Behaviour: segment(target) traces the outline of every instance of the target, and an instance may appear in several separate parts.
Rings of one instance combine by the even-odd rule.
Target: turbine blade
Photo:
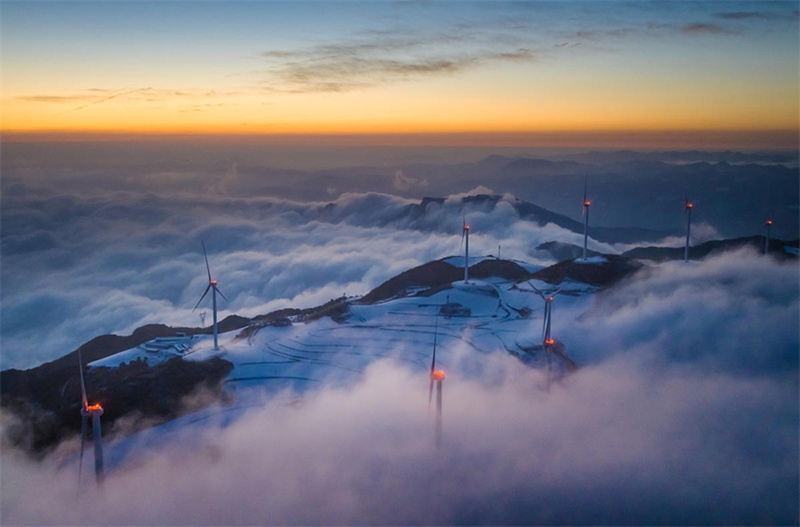
[[[547,317],[546,312],[543,318],[543,320],[542,337],[541,335],[542,342],[545,342],[546,338],[546,329]]]
[[[433,348],[433,352],[431,368],[431,374],[433,374],[435,370],[436,347],[437,343],[438,329],[438,310],[437,312],[435,326],[434,343]]]
[[[201,241],[202,246],[206,265],[207,266],[208,278],[209,282],[213,281],[212,280],[209,263],[208,261],[206,249],[203,241]]]
[[[586,212],[587,212],[587,208],[586,204],[588,195],[588,181],[587,176],[585,176],[584,181],[584,194],[582,204],[581,221],[585,220]]]
[[[584,181],[584,193],[583,202],[585,203],[587,199],[588,192],[588,176],[585,176]]]
[[[545,296],[542,291],[541,291],[537,288],[529,281],[526,282],[530,285],[534,292],[538,294],[541,298],[545,299]]]
[[[198,302],[192,311],[194,312],[203,300],[206,295],[213,285],[209,284]]]
[[[85,384],[82,367],[82,356],[79,347],[78,351],[78,355],[80,378],[83,408],[88,408],[88,401],[86,393]]]
[[[104,463],[102,447],[102,436],[100,419],[99,416],[93,416],[93,439],[95,459],[95,475],[98,485],[102,485],[104,478]]]
[[[213,286],[216,292],[221,296],[227,301],[228,301],[227,297],[223,294],[217,286]]]
[[[428,409],[430,410],[431,403],[434,383],[433,374],[435,370],[436,348],[438,333],[438,321],[439,311],[437,310],[435,321],[434,341],[432,358],[431,369],[431,373],[429,391],[429,404]]]
[[[88,415],[84,414],[82,416],[81,439],[80,449],[79,464],[79,472],[78,477],[79,489],[80,491],[80,485],[82,472],[84,449]]]
[[[547,320],[546,331],[546,335],[548,339],[548,340],[552,340],[551,331],[551,321],[552,305],[548,310]]]
[[[542,339],[543,343],[545,341],[546,337],[546,333],[547,323],[549,312],[549,304],[546,303],[544,312],[543,317]]]

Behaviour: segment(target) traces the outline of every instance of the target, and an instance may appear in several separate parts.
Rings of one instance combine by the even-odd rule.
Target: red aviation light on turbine
[[[687,203],[686,206],[687,209],[691,209],[693,206],[693,204],[691,203]]]
[[[102,412],[103,410],[102,406],[99,404],[96,404],[86,407],[86,410],[87,412],[98,411]]]
[[[547,345],[553,345],[555,341],[552,339],[548,340],[546,340],[545,343]]]
[[[440,371],[436,371],[431,373],[431,380],[436,381],[441,381],[445,379],[445,375],[443,371],[441,369]]]
[[[217,282],[216,280],[211,280],[209,283],[214,286],[218,283]]]
[[[465,230],[469,230],[470,228],[470,226],[469,225],[465,225],[464,228]]]
[[[772,220],[767,220],[765,223],[765,225],[769,225],[768,226],[772,224],[773,223]]]
[[[583,205],[587,207],[591,206],[590,205],[590,201],[584,201]]]

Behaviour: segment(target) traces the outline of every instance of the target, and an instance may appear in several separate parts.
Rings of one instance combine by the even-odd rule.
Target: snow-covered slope
[[[342,323],[327,317],[308,322],[294,322],[289,325],[270,325],[220,334],[220,350],[213,350],[213,340],[209,335],[177,338],[182,345],[155,350],[152,342],[93,362],[90,366],[114,367],[140,358],[153,365],[177,356],[189,361],[202,361],[219,355],[234,365],[225,382],[228,401],[225,406],[216,405],[111,444],[107,454],[112,467],[126,460],[135,445],[145,442],[149,444],[170,443],[199,426],[227,426],[248,409],[279,396],[293,402],[309,391],[324,387],[351,386],[359,380],[370,365],[382,359],[392,359],[425,376],[430,369],[434,339],[437,344],[437,368],[445,371],[446,375],[492,382],[489,358],[494,354],[513,354],[532,367],[545,368],[546,363],[541,341],[543,302],[526,283],[517,284],[507,281],[469,279],[469,283],[457,281],[444,288],[420,292],[416,295],[369,304],[348,303],[349,312]],[[561,294],[555,304],[552,333],[556,338],[591,301],[592,286],[567,281],[559,285]],[[572,365],[568,358],[555,355],[552,366],[554,377],[563,375]],[[553,290],[555,286],[539,281],[532,281],[538,289]]]
[[[413,296],[367,305],[349,304],[349,317],[341,324],[326,317],[310,322],[279,326],[257,327],[245,332],[235,331],[220,334],[220,350],[213,350],[213,340],[208,334],[183,337],[187,349],[171,348],[152,350],[153,342],[92,362],[89,366],[115,367],[122,363],[141,359],[153,365],[177,356],[195,362],[221,355],[235,366],[226,381],[231,388],[277,385],[302,392],[317,383],[353,381],[370,363],[382,358],[393,358],[423,369],[429,366],[434,340],[436,336],[440,363],[443,368],[455,367],[460,374],[470,375],[470,369],[462,362],[453,362],[449,356],[459,350],[470,350],[477,355],[501,352],[513,353],[536,367],[543,359],[538,345],[543,304],[540,298],[530,292],[529,286],[478,280],[453,282],[451,287],[426,296]],[[575,282],[567,282],[559,286],[562,292],[557,304],[565,306],[588,301],[585,294],[594,291],[593,287]],[[546,290],[555,287],[535,280],[533,285]],[[554,316],[554,335],[561,324]]]

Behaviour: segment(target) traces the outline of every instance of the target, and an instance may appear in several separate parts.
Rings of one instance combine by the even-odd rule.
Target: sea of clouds
[[[435,447],[432,415],[427,411],[427,376],[390,361],[375,362],[356,386],[324,389],[307,394],[300,404],[286,404],[286,397],[271,398],[226,428],[203,427],[189,444],[177,440],[168,447],[147,452],[110,473],[101,491],[88,484],[79,497],[73,464],[61,469],[58,454],[35,464],[7,447],[3,453],[3,524],[355,524],[790,525],[798,522],[798,319],[800,315],[797,266],[774,263],[746,250],[691,264],[666,264],[650,269],[632,281],[599,296],[591,309],[568,327],[554,328],[581,367],[546,391],[542,373],[501,352],[482,357],[495,373],[485,379],[448,377],[444,385],[444,432],[442,448]],[[575,314],[556,306],[554,318],[571,320]],[[75,438],[64,449],[75,448]]]
[[[570,312],[568,306],[554,307],[554,332],[581,367],[545,392],[543,374],[502,352],[483,357],[499,375],[469,379],[448,376],[444,388],[444,433],[442,449],[435,448],[432,419],[427,410],[427,376],[392,362],[375,362],[356,386],[321,389],[288,406],[284,396],[268,400],[226,428],[204,427],[191,441],[149,451],[110,472],[102,492],[87,486],[79,497],[75,471],[63,465],[63,453],[76,451],[75,437],[46,458],[35,462],[3,444],[1,524],[624,524],[785,525],[798,523],[798,331],[800,287],[796,263],[780,263],[746,250],[685,264],[677,262],[652,266],[625,283],[597,295],[588,312]],[[551,225],[541,228],[518,219],[508,196],[491,211],[477,204],[463,207],[457,194],[418,217],[406,213],[411,200],[382,193],[344,193],[327,200],[306,201],[229,191],[240,176],[233,170],[195,180],[182,173],[126,173],[88,172],[64,168],[56,175],[12,171],[3,178],[1,299],[2,368],[29,367],[62,356],[99,333],[126,333],[143,324],[199,325],[194,306],[208,283],[200,242],[207,244],[212,272],[230,302],[221,302],[221,314],[257,315],[284,307],[310,307],[340,296],[362,294],[409,267],[458,253],[463,215],[473,227],[469,245],[475,254],[493,254],[501,244],[503,256],[546,265],[530,252],[540,243],[552,240],[580,244],[583,237]],[[590,242],[591,248],[611,253],[615,248]],[[3,411],[3,428],[16,419]]]
[[[135,189],[117,190],[99,182],[95,173],[68,174],[58,178],[7,177],[3,183],[1,304],[2,368],[28,368],[64,355],[95,336],[108,333],[126,334],[146,323],[163,323],[176,326],[199,326],[198,311],[211,309],[209,301],[193,314],[192,310],[208,283],[201,243],[206,244],[211,271],[229,302],[220,303],[220,319],[232,313],[250,317],[287,307],[308,308],[344,295],[363,295],[393,276],[422,263],[457,254],[461,246],[460,234],[464,218],[472,224],[471,254],[496,254],[499,245],[503,257],[538,262],[532,251],[542,242],[557,240],[580,245],[583,237],[550,224],[541,228],[520,218],[511,204],[515,198],[509,194],[495,206],[461,203],[462,194],[451,195],[443,204],[429,203],[425,215],[409,214],[408,207],[419,202],[381,193],[345,193],[326,201],[294,201],[266,196],[244,197],[227,193],[228,184],[213,180],[197,190],[172,187],[170,176],[150,176],[159,192],[145,192],[140,181],[131,184]],[[613,252],[612,246],[591,242],[592,249]],[[490,188],[477,187],[470,194],[491,193]],[[221,178],[226,182],[237,177],[235,173]],[[126,179],[120,176],[120,187],[126,188]]]

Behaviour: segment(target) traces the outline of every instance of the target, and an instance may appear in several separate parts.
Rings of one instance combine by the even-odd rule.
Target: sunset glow
[[[798,35],[795,3],[621,4],[582,2],[444,2],[200,2],[94,3],[9,1],[2,4],[3,55],[2,128],[6,139],[113,134],[152,135],[164,134],[301,136],[407,136],[410,143],[429,144],[432,134],[442,143],[555,144],[585,141],[669,145],[679,134],[714,134],[719,143],[783,147],[796,141],[798,125]]]

